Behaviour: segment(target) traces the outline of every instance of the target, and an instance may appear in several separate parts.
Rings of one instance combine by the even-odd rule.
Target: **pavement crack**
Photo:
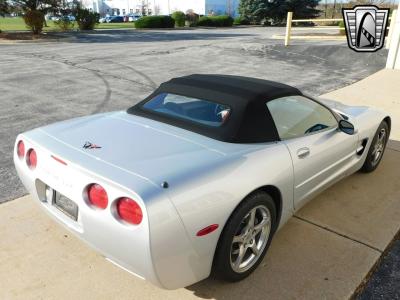
[[[47,56],[34,53],[30,53],[27,55],[25,55],[25,57],[29,56],[44,60],[49,60],[58,63],[64,64],[71,67],[96,73],[102,76],[107,76],[120,80],[124,80],[153,90],[154,89],[152,85],[120,76],[102,71],[97,69],[94,69],[82,66],[82,64],[76,63],[64,58],[57,59],[55,56]]]
[[[128,65],[125,65],[120,63],[114,62],[110,60],[107,60],[108,62],[116,64],[120,66],[128,69],[132,71],[137,74],[143,78],[149,83],[148,85],[143,83],[144,85],[152,87],[154,89],[156,89],[158,85],[147,75],[145,73],[138,70]]]
[[[380,253],[381,255],[383,252],[383,251],[375,247],[364,242],[358,240],[342,233],[338,232],[327,227],[316,223],[312,221],[306,219],[297,215],[292,216],[297,219],[310,224],[318,227],[327,231],[335,234],[352,241],[354,242],[365,246]]]
[[[111,93],[112,93],[109,82],[102,76],[100,72],[92,71],[93,74],[103,81],[104,86],[106,90],[104,98],[102,102],[98,105],[94,111],[92,111],[93,114],[101,112],[102,108],[104,108],[111,98]]]

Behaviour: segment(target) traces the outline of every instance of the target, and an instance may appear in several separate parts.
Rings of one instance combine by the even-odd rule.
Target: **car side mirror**
[[[351,135],[355,134],[355,129],[353,124],[346,120],[340,120],[339,123],[339,130],[347,134]]]

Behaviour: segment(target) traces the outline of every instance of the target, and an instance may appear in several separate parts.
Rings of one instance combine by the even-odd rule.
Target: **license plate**
[[[53,206],[60,210],[62,212],[69,217],[74,220],[77,221],[78,217],[78,208],[77,204],[73,202],[73,201],[61,194],[56,191],[55,190],[53,194],[53,198],[52,202]]]

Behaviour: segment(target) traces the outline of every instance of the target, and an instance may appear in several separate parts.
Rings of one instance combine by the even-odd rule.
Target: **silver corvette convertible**
[[[172,289],[187,286],[211,275],[229,281],[241,280],[255,270],[265,255],[275,232],[299,209],[311,198],[337,181],[357,171],[372,172],[381,161],[390,132],[391,118],[383,112],[365,107],[350,107],[339,103],[312,99],[293,87],[270,81],[235,76],[213,75],[192,75],[173,79],[163,84],[143,101],[126,110],[74,119],[39,128],[20,134],[15,142],[14,163],[22,182],[38,204],[51,216],[101,253],[110,261],[124,269],[163,288]]]

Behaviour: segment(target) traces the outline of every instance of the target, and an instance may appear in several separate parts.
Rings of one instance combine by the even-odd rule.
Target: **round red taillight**
[[[22,140],[20,140],[17,145],[17,154],[19,158],[23,158],[25,154],[25,148],[24,144]]]
[[[91,184],[87,189],[87,194],[90,204],[96,207],[101,209],[105,209],[107,207],[108,203],[108,196],[105,190],[101,185],[97,184]]]
[[[132,224],[136,225],[140,224],[143,218],[143,214],[141,209],[139,205],[133,200],[129,198],[125,197],[117,199],[116,208],[118,215],[120,219],[130,224]]]
[[[36,151],[33,149],[29,149],[27,153],[26,161],[29,168],[31,169],[35,169],[37,165],[37,158]]]

